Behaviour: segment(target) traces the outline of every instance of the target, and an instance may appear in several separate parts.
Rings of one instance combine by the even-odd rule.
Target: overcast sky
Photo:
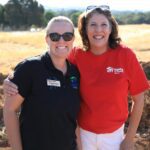
[[[83,7],[81,8],[86,8],[86,6],[91,5],[100,5],[105,4],[109,5],[112,10],[130,10],[134,11],[135,10],[139,10],[150,11],[150,0],[36,0],[44,6],[48,7],[49,8],[75,8],[77,9]],[[8,2],[8,0],[0,0],[0,4],[4,5],[4,4]]]

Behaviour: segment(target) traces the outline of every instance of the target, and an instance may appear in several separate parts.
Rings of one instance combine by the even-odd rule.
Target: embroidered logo
[[[78,82],[76,77],[75,76],[71,76],[70,78],[71,86],[72,88],[77,89],[78,89]]]
[[[120,74],[124,72],[124,69],[120,67],[120,68],[107,67],[106,69],[107,73]]]

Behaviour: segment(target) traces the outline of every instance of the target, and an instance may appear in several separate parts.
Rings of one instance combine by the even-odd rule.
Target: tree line
[[[7,26],[8,26],[13,30],[19,29],[22,30],[31,28],[32,26],[37,27],[44,27],[51,18],[55,16],[62,15],[69,17],[73,22],[76,27],[77,25],[78,16],[84,11],[82,10],[63,10],[65,9],[59,10],[45,10],[44,7],[35,0],[10,0],[3,6],[4,5],[0,5],[0,26],[3,28]],[[119,24],[140,24],[144,23],[146,24],[150,24],[150,11],[148,12],[130,12],[126,11],[128,12],[113,12],[113,14]]]

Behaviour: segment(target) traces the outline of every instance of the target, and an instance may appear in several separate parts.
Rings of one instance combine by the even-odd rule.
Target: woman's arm
[[[134,138],[139,124],[142,114],[144,103],[144,92],[141,93],[134,96],[133,97],[133,102],[132,106],[131,115],[129,119],[129,124],[127,132],[125,137],[121,145],[121,148],[119,149],[124,150],[133,150],[134,148]]]
[[[17,114],[17,112],[21,105],[23,101],[23,97],[19,94],[13,96],[9,96],[5,95],[5,101],[3,111],[4,118],[4,122],[5,124],[8,137],[9,142],[12,148],[12,150],[22,150],[21,137],[20,135],[19,122]]]

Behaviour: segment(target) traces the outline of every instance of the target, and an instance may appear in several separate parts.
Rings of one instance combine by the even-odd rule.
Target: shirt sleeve
[[[148,80],[147,79],[142,67],[138,61],[134,53],[133,52],[130,58],[132,59],[130,59],[128,68],[129,70],[129,91],[131,95],[135,95],[140,93],[143,92],[149,88]]]
[[[68,57],[69,62],[70,62],[75,65],[77,65],[76,58],[76,48],[73,48],[69,54]]]
[[[30,65],[29,61],[24,61],[20,63],[15,67],[13,75],[13,78],[11,79],[10,80],[18,86],[19,94],[23,97],[25,98],[26,97],[30,94],[31,90],[31,85],[32,81],[31,72],[32,74],[31,63]]]

